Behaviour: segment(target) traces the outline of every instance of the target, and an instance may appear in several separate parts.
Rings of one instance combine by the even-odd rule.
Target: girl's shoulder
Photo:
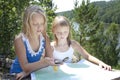
[[[18,33],[20,34],[15,35],[15,40],[21,39],[22,37],[22,33]]]
[[[74,48],[76,48],[80,46],[80,43],[75,40],[71,40],[71,46]]]
[[[20,33],[16,35],[15,34],[14,43],[19,43],[23,42],[22,39],[22,35],[24,34]]]
[[[71,40],[71,45],[73,45],[73,46],[77,44],[78,42],[75,40]]]

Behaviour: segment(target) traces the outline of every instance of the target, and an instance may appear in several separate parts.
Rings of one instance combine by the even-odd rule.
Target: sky
[[[71,10],[74,8],[74,4],[75,0],[53,0],[54,5],[56,5],[58,9],[54,12],[59,12]],[[90,2],[101,1],[111,1],[109,0],[90,0]],[[82,1],[82,0],[78,0],[79,2],[80,5]]]

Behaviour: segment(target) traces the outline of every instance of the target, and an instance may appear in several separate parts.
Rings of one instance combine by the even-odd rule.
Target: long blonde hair
[[[36,35],[34,33],[32,29],[30,21],[31,21],[32,17],[35,13],[39,13],[40,14],[44,17],[44,21],[45,27],[46,28],[47,20],[46,21],[46,16],[45,12],[40,6],[36,5],[32,5],[27,8],[26,9],[23,16],[23,22],[22,31],[26,36],[31,38],[35,38]],[[45,29],[45,30],[46,30],[46,29]]]
[[[54,34],[54,31],[57,26],[62,26],[60,27],[65,26],[69,27],[69,34],[67,38],[67,42],[69,47],[71,43],[70,38],[70,29],[71,27],[69,22],[67,18],[63,16],[56,16],[52,24],[52,31]],[[58,40],[56,36],[57,35],[54,35],[56,43],[57,44],[58,44]]]

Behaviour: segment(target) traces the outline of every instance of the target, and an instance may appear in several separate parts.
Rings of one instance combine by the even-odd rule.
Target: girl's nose
[[[37,25],[37,29],[40,29],[41,27],[41,25]]]

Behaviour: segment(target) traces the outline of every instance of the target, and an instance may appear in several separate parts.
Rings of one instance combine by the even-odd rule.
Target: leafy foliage
[[[7,56],[5,57],[10,56],[8,55],[14,51],[10,51],[14,48],[12,47],[13,43],[13,39],[15,34],[19,32],[21,24],[21,16],[22,12],[25,7],[25,6],[29,5],[29,0],[25,0],[23,1],[15,0],[17,1],[11,0],[7,1],[1,0],[0,3],[1,6],[0,7],[1,8],[0,11],[0,16],[1,14],[0,19],[0,23],[1,27],[0,32],[0,49],[1,53],[0,54]]]
[[[118,55],[120,50],[118,48],[116,51],[117,44],[118,46],[118,41],[119,27],[117,24],[113,23],[110,24],[112,25],[105,26],[108,24],[102,23],[98,26],[100,26],[96,33],[94,37],[95,38],[94,41],[90,41],[87,45],[88,46],[88,50],[92,53],[93,51],[93,55],[97,57],[106,63],[111,65],[114,66],[118,64],[117,61],[118,63]]]
[[[99,13],[98,11],[97,16],[100,18],[98,19],[106,23],[112,23],[113,22],[117,24],[120,24],[120,7],[119,3],[120,5],[120,0],[113,0],[108,2],[102,1],[91,3],[93,4],[98,7],[99,7]]]
[[[76,4],[74,12],[75,20],[76,22],[80,24],[79,28],[78,32],[79,31],[80,40],[79,40],[82,45],[84,45],[86,42],[86,38],[89,38],[91,34],[92,35],[96,33],[95,32],[98,27],[99,22],[98,21],[96,17],[95,16],[97,12],[97,9],[94,5],[90,4],[89,0],[86,1],[88,2],[86,2],[83,0],[81,6],[77,6]]]

